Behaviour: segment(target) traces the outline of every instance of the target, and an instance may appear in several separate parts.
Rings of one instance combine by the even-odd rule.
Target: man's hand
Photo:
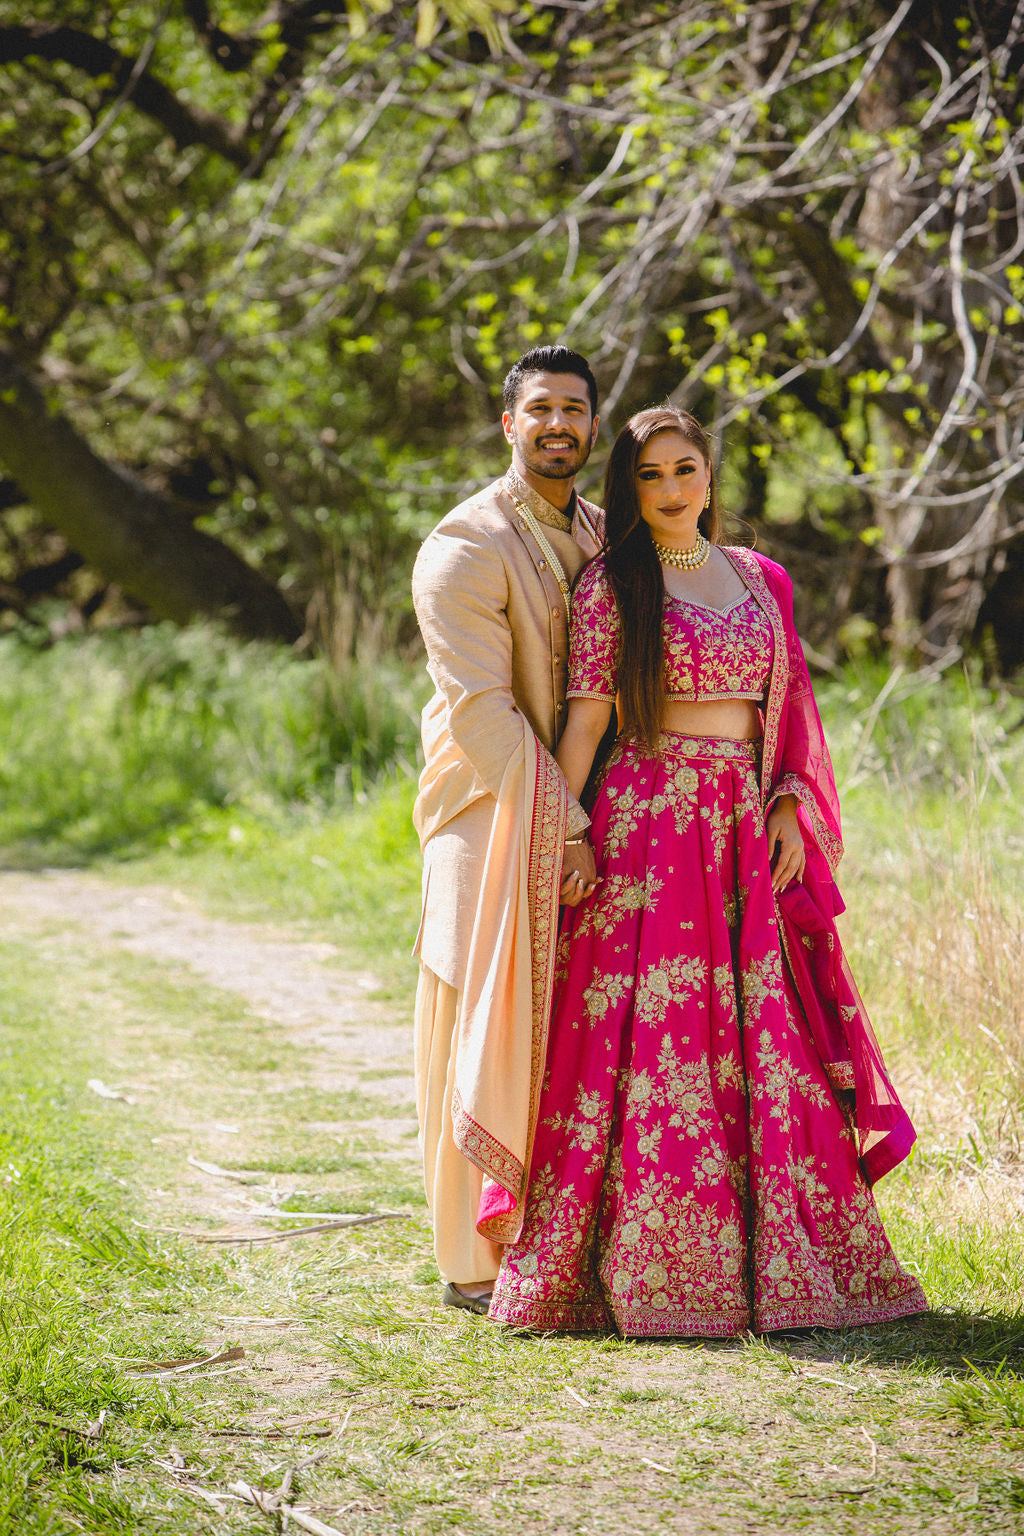
[[[791,794],[780,795],[772,807],[766,820],[766,831],[770,857],[774,857],[772,872],[772,889],[775,894],[783,891],[791,882],[802,878],[806,862],[806,851],[797,816],[797,798]]]
[[[576,906],[586,897],[590,896],[600,882],[597,872],[593,850],[588,841],[567,845],[564,850],[560,891],[560,900],[564,905]]]

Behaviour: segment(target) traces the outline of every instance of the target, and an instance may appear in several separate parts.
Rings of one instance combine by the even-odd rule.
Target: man
[[[417,945],[421,968],[416,1007],[416,1078],[427,1196],[446,1304],[486,1312],[503,1242],[513,1241],[520,1228],[546,1043],[559,899],[574,904],[596,887],[595,859],[585,835],[589,823],[551,757],[566,714],[569,585],[601,539],[601,512],[578,498],[573,485],[597,438],[597,384],[582,356],[559,346],[537,348],[518,359],[505,380],[502,425],[513,454],[508,474],[450,512],[424,541],[413,572],[413,597],[436,692],[422,714],[425,761],[413,818],[424,850],[423,914]]]

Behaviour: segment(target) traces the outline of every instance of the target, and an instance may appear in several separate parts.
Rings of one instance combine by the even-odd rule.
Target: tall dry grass
[[[826,690],[825,704],[843,798],[848,854],[841,881],[850,908],[844,939],[895,1074],[910,1103],[926,1151],[936,1159],[1011,1170],[1024,1165],[1024,828],[1024,742],[1019,701],[1007,694],[986,692],[964,677],[874,676]]]

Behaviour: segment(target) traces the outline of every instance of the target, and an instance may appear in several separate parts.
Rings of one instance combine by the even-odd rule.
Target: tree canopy
[[[0,0],[0,457],[0,603],[22,623],[48,594],[72,599],[86,622],[105,622],[135,601],[156,613],[222,612],[245,632],[306,637],[339,660],[359,645],[399,644],[411,631],[406,585],[413,548],[435,517],[502,466],[496,418],[502,373],[517,354],[539,340],[564,339],[589,355],[602,388],[605,429],[654,400],[684,403],[717,431],[728,504],[794,572],[813,645],[832,655],[883,640],[942,665],[989,627],[1005,667],[1024,662],[1024,401],[1024,193],[1021,188],[1024,6],[1007,0],[759,0],[677,4],[584,0],[539,4],[148,0],[126,7],[83,0]],[[600,444],[589,489],[599,491]]]

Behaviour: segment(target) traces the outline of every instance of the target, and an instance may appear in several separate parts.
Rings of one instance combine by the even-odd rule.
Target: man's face
[[[517,469],[529,479],[560,480],[573,478],[586,462],[596,438],[598,418],[592,417],[588,387],[584,379],[572,374],[540,372],[527,376],[513,411],[503,413],[502,423],[506,439],[514,447],[513,461]]]

